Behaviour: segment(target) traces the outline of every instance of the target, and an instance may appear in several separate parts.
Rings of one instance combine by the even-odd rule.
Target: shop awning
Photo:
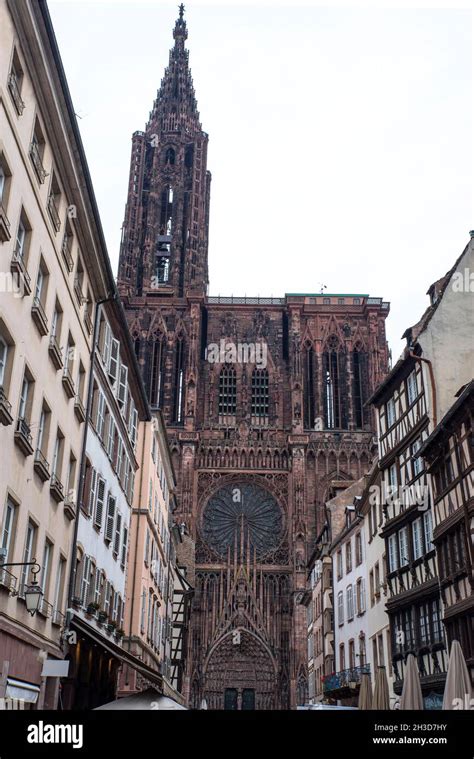
[[[132,654],[110,640],[109,640],[98,631],[78,616],[74,616],[71,622],[71,627],[75,628],[78,632],[90,638],[95,643],[107,651],[113,656],[138,672],[149,681],[158,686],[162,691],[163,685],[163,678],[161,673],[150,667]]]
[[[19,700],[29,703],[35,704],[37,702],[40,690],[40,686],[28,682],[17,680],[13,678],[7,677],[7,683],[5,697],[7,698]]]

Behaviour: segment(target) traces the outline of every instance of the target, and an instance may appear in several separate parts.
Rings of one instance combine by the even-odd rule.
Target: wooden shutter
[[[117,393],[117,399],[121,405],[125,404],[126,399],[127,395],[127,387],[128,371],[127,367],[123,364],[120,365],[119,381]]]
[[[90,517],[94,514],[95,499],[96,497],[97,479],[97,473],[95,469],[91,468],[89,471],[89,477],[85,484],[88,499],[87,504],[87,512]]]
[[[128,543],[128,528],[124,525],[123,534],[122,547],[121,560],[121,564],[123,568],[126,564],[127,553]]]
[[[108,371],[109,377],[114,385],[118,377],[119,365],[119,358],[120,344],[118,340],[112,337],[111,343],[110,358],[109,357]]]
[[[105,500],[105,480],[99,477],[97,479],[97,491],[94,524],[100,529],[102,525],[104,506]]]
[[[120,513],[117,513],[116,517],[115,528],[115,532],[114,545],[113,550],[116,555],[118,555],[120,548],[121,526],[122,518]]]
[[[105,531],[105,540],[110,542],[113,539],[114,533],[115,510],[116,502],[115,498],[109,495],[108,500],[107,515]]]

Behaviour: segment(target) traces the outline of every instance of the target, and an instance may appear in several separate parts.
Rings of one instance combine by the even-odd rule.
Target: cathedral
[[[366,294],[299,293],[272,297],[213,297],[208,294],[208,250],[211,174],[207,167],[208,137],[201,125],[186,46],[188,34],[182,5],[173,31],[174,45],[145,130],[133,133],[130,173],[119,263],[118,285],[152,410],[160,408],[166,422],[178,484],[179,522],[184,524],[195,542],[195,577],[185,687],[190,707],[216,709],[289,709],[307,701],[306,608],[299,602],[307,582],[307,562],[325,519],[325,502],[368,470],[376,448],[372,412],[364,404],[387,371],[389,357],[384,327],[390,304]]]

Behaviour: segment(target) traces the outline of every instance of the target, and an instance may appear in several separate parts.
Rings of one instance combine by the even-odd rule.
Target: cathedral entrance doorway
[[[204,688],[204,695],[209,709],[242,710],[273,709],[277,706],[276,691],[277,680],[275,663],[271,654],[263,642],[254,634],[244,630],[229,632],[212,650],[205,669]]]

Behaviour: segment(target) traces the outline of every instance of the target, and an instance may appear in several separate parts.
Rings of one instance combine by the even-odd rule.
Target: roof
[[[444,435],[448,430],[448,426],[453,420],[457,412],[462,408],[465,403],[474,393],[474,379],[467,384],[463,386],[458,393],[457,399],[446,413],[433,431],[425,441],[418,452],[423,456],[427,454],[433,447]]]

